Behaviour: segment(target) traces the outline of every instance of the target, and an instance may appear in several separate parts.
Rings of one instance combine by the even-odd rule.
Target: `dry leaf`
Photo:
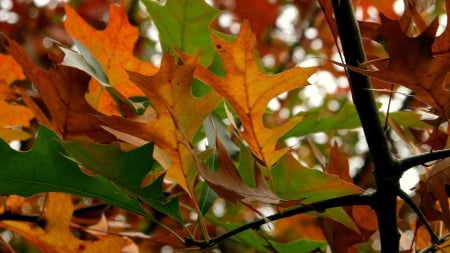
[[[101,121],[95,116],[100,114],[96,111],[85,101],[84,97],[90,77],[82,71],[76,69],[63,66],[58,66],[54,69],[46,70],[41,69],[34,64],[21,46],[14,41],[8,38],[4,38],[3,43],[10,54],[22,68],[25,74],[34,84],[38,88],[40,96],[46,108],[40,108],[38,104],[23,91],[22,95],[27,106],[31,109],[38,120],[41,124],[45,124],[65,139],[69,139],[78,136],[87,136],[98,142],[109,142],[115,139],[115,137],[100,127]]]
[[[45,223],[43,227],[33,223],[14,221],[0,221],[0,227],[4,228],[20,234],[39,248],[42,252],[51,253],[59,253],[96,252],[100,249],[104,252],[121,252],[121,250],[126,244],[126,240],[122,237],[111,235],[103,236],[94,241],[85,241],[74,237],[70,230],[71,219],[73,210],[72,200],[70,194],[56,193],[48,193],[44,215]]]
[[[267,105],[271,99],[284,92],[306,85],[308,77],[315,72],[318,68],[301,68],[297,67],[275,75],[267,75],[262,73],[259,69],[255,61],[255,55],[254,51],[255,39],[248,22],[244,21],[241,25],[240,34],[235,42],[230,43],[213,36],[213,42],[223,62],[226,74],[224,78],[215,75],[203,66],[196,69],[195,76],[212,87],[220,94],[229,101],[239,116],[244,129],[241,135],[249,145],[254,153],[267,167],[271,167],[279,158],[289,150],[289,147],[276,150],[276,144],[279,138],[297,124],[302,119],[297,117],[280,126],[270,129],[265,127],[263,121],[263,116],[266,111]]]

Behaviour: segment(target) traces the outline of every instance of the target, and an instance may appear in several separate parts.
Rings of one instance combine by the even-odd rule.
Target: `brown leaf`
[[[353,181],[349,173],[349,163],[347,157],[346,157],[339,152],[338,144],[335,142],[332,147],[330,151],[329,160],[327,167],[327,173],[333,174],[339,176],[339,177],[347,182],[353,183]]]
[[[255,201],[277,205],[283,204],[283,202],[270,188],[266,183],[256,162],[254,166],[255,173],[256,187],[254,188],[249,187],[241,178],[238,171],[233,162],[230,158],[227,151],[220,138],[217,135],[216,140],[216,145],[219,158],[219,168],[217,173],[207,168],[203,162],[197,159],[197,165],[202,176],[208,185],[221,197],[233,202],[241,201],[246,204],[251,205],[251,203]]]
[[[335,253],[341,253],[356,252],[352,246],[357,243],[366,241],[373,232],[377,230],[377,220],[375,212],[368,206],[353,206],[351,207],[343,207],[345,211],[349,214],[357,225],[361,233],[359,233],[338,222],[328,219],[321,220],[321,227],[330,246]],[[347,182],[353,182],[349,174],[349,168],[348,159],[340,153],[337,143],[334,143],[330,151],[330,156],[327,168],[328,173],[336,175]]]
[[[442,213],[442,219],[447,229],[450,229],[450,214],[449,197],[447,194],[446,188],[450,186],[450,158],[445,158],[434,166],[430,172],[426,185],[427,192],[439,201],[441,207]]]
[[[120,252],[125,245],[126,240],[119,236],[108,235],[100,237],[94,241],[87,241],[74,237],[70,230],[73,207],[71,196],[69,194],[57,193],[49,193],[47,198],[45,211],[43,217],[46,221],[43,227],[33,223],[16,221],[4,221],[0,222],[0,226],[17,233],[21,235],[34,244],[43,252],[52,253],[56,253],[65,252],[69,253],[84,252],[96,252],[100,249],[104,252]]]
[[[9,53],[23,69],[26,76],[32,81],[39,91],[40,97],[45,105],[45,108],[41,108],[34,100],[27,95],[25,90],[21,92],[27,105],[33,112],[38,120],[49,127],[65,139],[70,139],[77,136],[87,136],[92,139],[99,142],[108,142],[113,141],[115,137],[100,127],[101,121],[96,117],[100,114],[96,111],[85,101],[84,96],[88,86],[90,76],[79,70],[63,66],[58,66],[53,69],[45,70],[41,69],[34,64],[21,46],[14,41],[8,38],[3,38],[3,42]]]

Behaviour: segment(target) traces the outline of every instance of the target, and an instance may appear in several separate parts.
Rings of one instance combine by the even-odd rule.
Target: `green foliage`
[[[160,41],[164,51],[169,51],[174,53],[175,48],[183,52],[189,54],[198,53],[201,64],[208,67],[212,62],[216,54],[210,35],[209,23],[220,13],[217,9],[211,7],[201,0],[191,0],[169,1],[163,6],[150,0],[145,0],[144,3],[153,21],[158,29]]]
[[[15,151],[11,149],[7,143],[0,141],[0,152],[2,159],[2,166],[0,172],[0,192],[3,194],[15,194],[25,196],[29,196],[33,194],[45,192],[62,192],[69,193],[81,196],[96,198],[129,211],[142,215],[150,219],[153,219],[145,210],[137,200],[129,197],[114,184],[105,178],[100,176],[89,176],[81,171],[77,164],[65,157],[66,153],[61,146],[57,136],[50,130],[42,126],[39,129],[35,144],[31,150],[26,152]]]

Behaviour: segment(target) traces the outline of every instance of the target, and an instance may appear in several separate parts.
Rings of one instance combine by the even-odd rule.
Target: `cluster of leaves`
[[[336,31],[330,6],[322,1],[323,13],[314,1],[288,3],[263,1],[235,1],[234,6],[218,0],[214,5],[231,13],[240,29],[237,36],[226,35],[234,26],[225,27],[218,22],[219,11],[200,0],[169,1],[164,5],[148,0],[127,8],[152,21],[158,32],[162,50],[161,62],[157,64],[136,58],[136,40],[143,51],[152,43],[141,39],[138,28],[130,24],[131,12],[126,10],[126,3],[109,5],[107,26],[100,30],[90,25],[68,4],[61,5],[65,14],[64,29],[73,39],[72,48],[52,41],[45,64],[37,64],[24,47],[6,35],[1,38],[5,54],[0,54],[0,116],[0,153],[3,159],[0,175],[0,193],[5,195],[36,196],[40,193],[59,192],[46,194],[38,217],[30,216],[23,208],[30,199],[7,196],[0,226],[19,234],[45,252],[114,251],[137,251],[136,246],[158,249],[165,246],[202,248],[214,246],[223,230],[231,231],[253,220],[268,221],[267,210],[286,212],[295,208],[311,208],[312,212],[277,221],[269,231],[243,231],[230,240],[238,240],[241,252],[252,249],[262,252],[323,252],[328,245],[336,252],[371,252],[370,245],[378,228],[375,215],[369,206],[338,207],[322,210],[313,207],[315,203],[350,196],[358,196],[373,185],[373,180],[351,179],[346,153],[355,153],[356,132],[342,133],[360,126],[354,105],[349,104],[346,87],[332,92],[318,108],[308,108],[302,113],[295,112],[295,106],[308,100],[297,96],[312,75],[320,72],[318,67],[295,67],[294,55],[300,49],[332,59]],[[427,123],[418,120],[424,107],[411,102],[415,109],[379,115],[392,125],[392,136],[399,137],[418,152],[448,136],[441,123],[447,122],[448,106],[445,86],[448,27],[440,37],[435,38],[436,22],[422,29],[419,24],[426,23],[420,9],[410,4],[398,22],[381,16],[381,24],[361,22],[363,34],[367,40],[367,50],[376,71],[349,67],[354,71],[412,89],[415,99],[431,107],[438,118]],[[418,190],[421,200],[420,205],[428,220],[441,222],[448,228],[450,217],[446,189],[449,184],[447,159],[433,168]],[[275,35],[278,9],[282,8],[295,8],[312,28],[314,23],[324,45],[322,55],[303,34],[294,44]],[[398,212],[405,248],[412,247],[406,231],[416,230],[416,223],[407,220],[410,210],[401,202]],[[373,4],[392,16],[392,1],[361,1],[362,11]],[[34,142],[30,151],[13,151],[8,143],[14,140]],[[108,215],[84,221],[77,220],[77,214],[89,212],[91,207]],[[423,248],[431,243],[426,230],[417,229],[417,247]],[[116,229],[105,218],[111,220],[125,216],[130,229]],[[330,141],[316,143],[307,134],[324,133]],[[336,76],[343,75],[328,62],[321,69]],[[275,58],[273,65],[261,63],[255,47],[263,58]],[[301,136],[298,146],[288,146],[288,140]],[[275,100],[284,108],[274,110],[267,106]],[[370,159],[358,177],[368,176]],[[417,38],[409,37],[408,30],[421,32]],[[225,241],[218,247],[225,252],[230,245]],[[140,223],[151,237],[138,232]],[[332,137],[346,144],[339,148]],[[293,117],[282,116],[285,108]],[[33,128],[32,122],[39,122],[39,128]],[[338,110],[327,106],[338,103]],[[102,203],[119,208],[107,209]]]

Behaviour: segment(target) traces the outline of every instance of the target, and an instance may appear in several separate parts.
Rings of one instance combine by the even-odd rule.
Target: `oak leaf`
[[[134,121],[116,116],[103,117],[102,121],[106,123],[108,127],[140,138],[147,141],[154,141],[157,146],[163,150],[170,159],[170,167],[167,172],[167,177],[180,185],[191,195],[195,164],[189,151],[180,141],[185,139],[184,133],[190,142],[207,115],[219,104],[222,99],[214,90],[200,98],[192,96],[192,82],[194,70],[198,64],[196,56],[187,60],[183,66],[178,66],[174,57],[169,54],[165,54],[162,60],[161,67],[157,74],[150,76],[135,72],[129,72],[130,78],[144,93],[150,100],[156,112],[156,119],[150,120],[143,122]],[[180,127],[184,132],[183,134],[179,131]]]
[[[64,7],[67,17],[64,26],[68,33],[75,38],[89,50],[102,67],[108,79],[110,85],[125,97],[142,96],[142,91],[133,84],[129,79],[126,70],[135,71],[144,74],[153,74],[158,70],[151,63],[142,61],[136,58],[133,54],[134,45],[139,36],[139,30],[130,24],[125,10],[123,5],[110,4],[109,21],[104,30],[97,30],[91,26],[76,13],[77,12],[66,3]],[[97,110],[106,114],[117,114],[116,108],[116,104],[99,82],[93,79],[90,83],[87,99]]]
[[[60,193],[48,193],[44,215],[42,217],[45,221],[43,226],[27,222],[13,221],[1,221],[0,226],[21,235],[34,244],[43,252],[53,253],[64,252],[98,252],[99,249],[106,252],[121,252],[127,240],[119,236],[111,235],[100,236],[97,240],[93,241],[82,240],[74,236],[70,230],[73,207],[71,195]]]
[[[56,68],[47,70],[41,69],[34,64],[21,46],[14,41],[8,38],[4,38],[3,43],[9,53],[17,62],[22,68],[26,76],[32,81],[39,91],[40,97],[46,108],[41,108],[37,103],[22,90],[21,93],[27,106],[31,109],[40,123],[48,126],[65,139],[69,139],[81,135],[88,137],[99,142],[109,142],[115,139],[115,137],[101,128],[101,121],[97,118],[100,114],[91,107],[85,100],[84,95],[87,89],[90,77],[82,71],[64,66],[57,66]]]
[[[213,42],[223,62],[226,74],[224,78],[215,75],[207,69],[203,67],[196,68],[195,77],[211,86],[220,94],[228,100],[231,104],[240,118],[244,130],[240,133],[245,141],[249,144],[255,156],[263,162],[265,166],[270,167],[284,154],[290,149],[288,147],[277,150],[275,147],[277,142],[280,137],[296,125],[302,118],[296,117],[284,124],[270,129],[265,127],[263,121],[263,116],[266,110],[267,105],[271,99],[284,92],[306,85],[308,77],[314,73],[317,68],[303,68],[297,67],[275,75],[267,75],[262,73],[256,64],[254,50],[255,42],[255,38],[250,28],[248,21],[242,23],[240,33],[236,41],[231,43],[223,40],[213,35]]]

